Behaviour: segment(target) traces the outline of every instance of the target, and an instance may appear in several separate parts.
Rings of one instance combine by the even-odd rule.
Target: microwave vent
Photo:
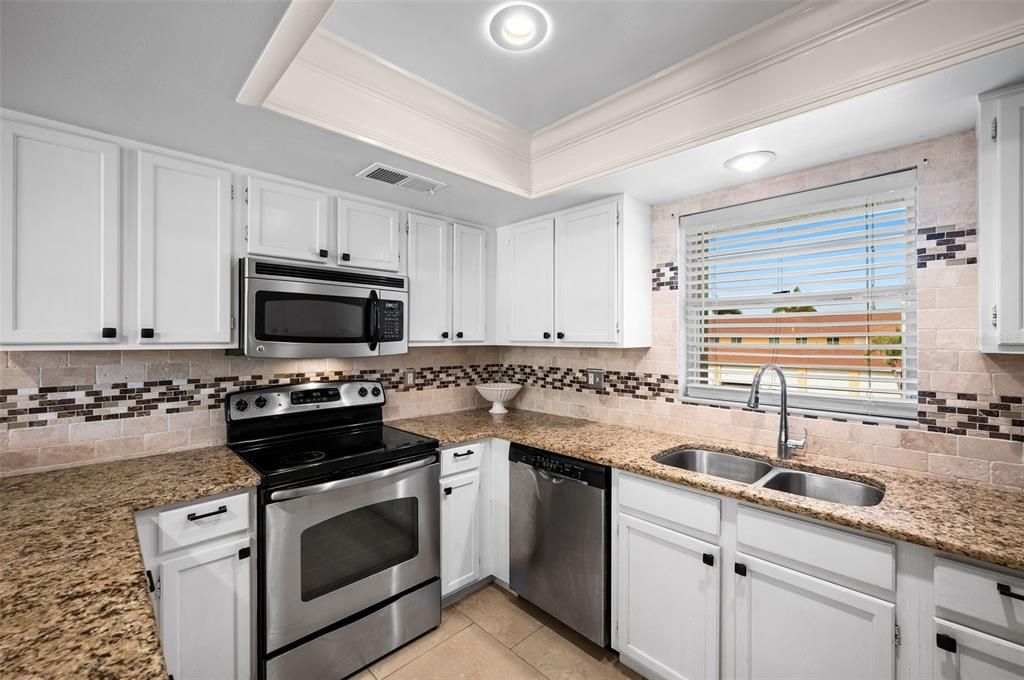
[[[380,163],[375,163],[360,171],[356,176],[361,177],[412,190],[421,193],[432,194],[445,187],[445,183]]]

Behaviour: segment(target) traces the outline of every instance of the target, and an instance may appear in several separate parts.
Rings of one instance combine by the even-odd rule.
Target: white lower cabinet
[[[734,570],[736,580],[735,593],[736,677],[745,680],[887,680],[894,677],[894,647],[895,605],[806,574],[738,553]]]
[[[648,673],[655,671],[659,676],[679,680],[714,678],[718,676],[719,619],[719,548],[711,544],[621,513],[618,520],[618,540],[617,581],[618,649],[626,663]]]
[[[442,597],[480,580],[480,474],[478,470],[445,477],[441,479],[441,567]]]
[[[241,538],[191,550],[180,556],[163,562],[160,567],[161,593],[160,622],[161,638],[169,674],[177,680],[196,680],[249,678],[251,661],[251,555],[250,537]]]
[[[935,677],[941,680],[1019,680],[1024,677],[1024,646],[966,627],[936,619],[935,670]]]

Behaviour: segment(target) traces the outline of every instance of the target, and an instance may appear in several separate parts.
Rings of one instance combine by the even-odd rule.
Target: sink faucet
[[[781,395],[780,402],[780,428],[777,453],[779,459],[790,459],[793,449],[804,448],[806,437],[796,441],[789,439],[788,412],[787,407],[787,384],[783,371],[778,365],[771,363],[760,367],[754,376],[747,404],[749,408],[757,408],[759,404],[759,390],[762,379],[766,371],[772,370],[778,375]]]

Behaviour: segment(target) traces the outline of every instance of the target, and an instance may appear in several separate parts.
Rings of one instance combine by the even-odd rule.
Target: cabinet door
[[[1024,165],[1024,93],[1002,97],[998,103],[997,171],[998,193],[998,228],[1001,234],[999,253],[999,279],[998,330],[1000,343],[1024,346],[1024,261]]]
[[[330,197],[325,193],[290,184],[251,177],[248,181],[248,240],[247,247],[250,254],[281,257],[326,263],[330,257],[330,240],[328,236],[328,209]]]
[[[1002,639],[965,627],[936,619],[935,662],[935,676],[942,680],[1019,680],[1024,677],[1024,647]]]
[[[718,676],[719,621],[719,549],[713,545],[621,513],[618,517],[617,616],[619,650],[626,665],[635,664],[640,672],[653,672],[664,678],[699,680]]]
[[[479,472],[471,472],[441,479],[441,567],[442,597],[479,579],[479,502],[480,479]]]
[[[130,330],[141,343],[181,343],[226,344],[231,342],[231,260],[231,173],[219,168],[143,152],[139,154],[138,237],[138,315],[140,328]]]
[[[409,313],[410,321],[409,342],[442,342],[451,337],[450,306],[451,269],[450,256],[450,225],[439,219],[409,214]]]
[[[507,229],[499,237],[504,246],[501,256],[506,272],[503,295],[506,301],[505,310],[509,341],[537,343],[554,341],[553,321],[554,285],[554,223],[550,218],[540,221]]]
[[[888,680],[894,677],[894,604],[770,563],[737,553],[737,562],[746,567],[746,576],[735,575],[736,678],[750,680]]]
[[[387,208],[338,199],[338,263],[349,266],[391,271],[398,271],[400,264],[400,217],[398,211]]]
[[[2,122],[3,148],[2,229],[0,235],[0,343],[100,343],[120,337],[119,238],[119,148],[114,144],[85,137],[6,120]]]
[[[484,342],[486,338],[486,311],[487,291],[486,268],[486,251],[487,233],[480,229],[457,224],[453,227],[453,329],[455,342]]]
[[[555,274],[557,339],[567,343],[615,343],[617,339],[618,307],[618,232],[617,203],[613,202],[600,206],[587,208],[560,215],[556,220],[555,240],[556,248]]]
[[[250,538],[243,538],[205,548],[192,550],[187,555],[164,562],[161,566],[161,637],[169,672],[176,680],[245,679],[250,678],[251,636],[250,597],[251,557],[240,557],[240,551],[250,549]]]

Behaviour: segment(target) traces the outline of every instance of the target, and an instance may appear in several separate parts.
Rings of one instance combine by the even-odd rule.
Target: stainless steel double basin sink
[[[846,479],[773,466],[767,462],[730,454],[698,449],[680,449],[654,455],[652,459],[662,464],[760,487],[844,505],[857,506],[872,506],[880,503],[885,493],[878,487]]]

